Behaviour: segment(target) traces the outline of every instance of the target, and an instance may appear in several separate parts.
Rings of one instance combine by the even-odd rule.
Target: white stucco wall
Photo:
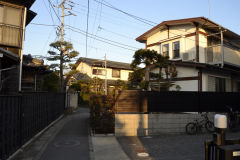
[[[191,60],[196,59],[196,40],[195,42],[196,37],[195,36],[185,37],[186,34],[193,33],[197,30],[196,29],[194,26],[190,25],[178,25],[176,26],[170,26],[169,31],[169,40],[168,37],[168,30],[166,29],[164,29],[156,31],[149,36],[147,40],[147,45],[162,41],[161,46],[159,45],[152,46],[147,48],[148,49],[157,51],[159,54],[161,49],[163,48],[159,49],[165,44],[169,44],[169,56],[171,60],[173,57],[173,42],[180,41],[180,56],[181,58],[184,53],[188,53],[189,55],[189,59]],[[203,54],[204,54],[204,50],[202,47],[200,51],[202,55]],[[201,58],[201,60],[205,58],[204,57],[203,55]],[[206,37],[200,37],[200,39],[204,38]],[[201,42],[203,41],[205,40],[201,40]]]
[[[92,67],[85,63],[80,63],[77,68],[77,70],[81,73],[87,74],[88,76],[92,78],[97,77],[103,79],[105,79],[105,75],[93,75],[92,72],[93,69],[104,69],[105,71],[105,68],[101,67]],[[129,76],[129,73],[134,72],[131,70],[127,70],[121,69],[120,72],[120,78],[118,78],[112,77],[112,70],[114,69],[110,68],[107,68],[107,79],[114,80],[120,80],[127,81]]]
[[[176,90],[176,85],[179,85],[181,88],[180,92],[181,91],[198,91],[198,80],[188,80],[184,81],[176,81],[175,84],[177,84],[169,89],[172,90]],[[198,76],[198,70],[194,68],[178,66],[176,66],[176,69],[178,72],[177,78],[188,77],[193,77]],[[158,74],[159,70],[160,69],[156,68],[152,70],[151,71],[151,72],[156,73]]]

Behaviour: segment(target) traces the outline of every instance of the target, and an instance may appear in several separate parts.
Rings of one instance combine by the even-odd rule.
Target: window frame
[[[98,75],[105,76],[106,74],[106,70],[105,69],[101,69],[93,68],[92,71],[93,76],[94,75]],[[94,69],[96,72],[97,73],[94,73]],[[100,73],[100,71],[101,71],[101,72]],[[102,73],[102,71],[103,71],[103,72]]]
[[[121,78],[121,70],[119,69],[112,69],[112,77],[115,78]],[[115,76],[113,75],[113,71],[119,71],[119,76]]]
[[[219,77],[215,77],[215,91],[218,92],[226,92],[226,79],[224,78]]]
[[[169,57],[169,52],[170,51],[169,48],[170,48],[170,46],[169,43],[166,43],[162,45],[162,54],[163,56],[168,56]],[[165,47],[167,48],[167,51],[164,52],[164,49]],[[165,54],[166,52],[167,54]],[[166,46],[167,46],[167,47]]]
[[[176,59],[180,58],[180,41],[179,40],[177,41],[172,42],[172,49],[173,59]],[[175,49],[175,44],[177,44],[178,42],[178,49]],[[178,57],[176,57],[176,51],[178,51]]]

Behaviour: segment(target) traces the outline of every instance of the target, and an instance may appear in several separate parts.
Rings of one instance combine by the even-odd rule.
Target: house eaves
[[[189,24],[196,26],[197,25],[202,28],[213,32],[217,34],[220,30],[224,30],[223,34],[228,38],[237,42],[238,43],[240,43],[240,35],[239,35],[224,27],[204,17],[194,17],[196,18],[191,18],[174,20],[164,21],[146,32],[138,37],[137,36],[136,41],[143,43],[145,43],[148,37],[155,32],[169,27],[178,25]]]
[[[3,55],[4,58],[5,56],[15,61],[19,61],[20,59],[20,57],[16,54],[15,54],[10,51],[6,50],[2,48],[0,48],[0,53],[4,54]]]
[[[84,58],[82,57],[78,59],[77,63],[78,65],[81,61],[82,62],[94,67],[104,67],[104,60],[96,59],[88,58]],[[107,68],[119,69],[132,70],[132,68],[131,68],[129,63],[125,63],[121,62],[111,61],[107,60]]]

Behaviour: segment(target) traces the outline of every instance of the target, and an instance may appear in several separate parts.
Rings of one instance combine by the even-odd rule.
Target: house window
[[[106,72],[105,69],[93,69],[92,74],[95,75],[105,75]]]
[[[164,44],[162,47],[162,54],[165,56],[169,56],[169,44]]]
[[[173,58],[180,58],[180,42],[178,41],[174,42],[173,43]]]
[[[116,78],[120,78],[120,70],[114,69],[112,69],[112,77]]]
[[[22,16],[23,10],[18,8],[16,8],[0,5],[0,43],[6,44],[7,45],[20,46],[21,38],[21,28]]]
[[[224,78],[220,78],[216,77],[215,81],[216,80],[215,82],[216,92],[225,92],[226,88],[226,83]]]

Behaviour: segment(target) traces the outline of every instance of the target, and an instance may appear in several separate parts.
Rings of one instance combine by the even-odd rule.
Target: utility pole
[[[220,31],[221,37],[221,53],[222,57],[221,55],[222,61],[221,67],[223,68],[224,66],[224,47],[223,36],[223,32],[222,28],[220,28],[221,32]]]
[[[68,12],[70,13],[66,15],[65,14],[65,9],[67,10],[72,10],[72,7],[74,6],[70,5],[74,2],[70,1],[71,0],[64,0],[58,5],[59,6],[57,7],[62,9],[62,14],[61,18],[62,16],[61,23],[61,39],[60,54],[60,91],[63,92],[64,90],[63,74],[63,57],[65,53],[64,52],[63,44],[64,42],[64,17],[67,16],[72,15],[76,16],[69,11]],[[65,5],[66,1],[69,1],[67,2],[72,3],[70,4],[66,4],[71,7],[70,8],[66,8]]]
[[[104,57],[105,65],[105,95],[107,95],[107,66],[106,53]]]

